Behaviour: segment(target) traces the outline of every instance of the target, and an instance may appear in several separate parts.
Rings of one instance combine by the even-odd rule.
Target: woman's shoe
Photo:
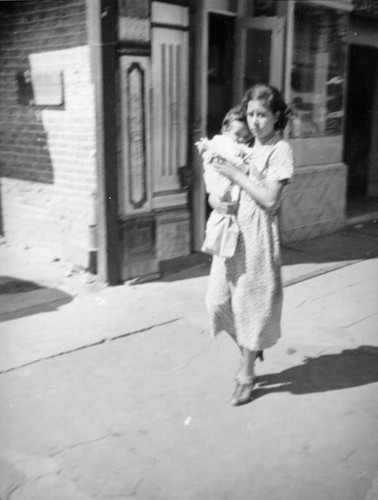
[[[260,351],[257,351],[256,355],[256,359],[261,359],[259,360],[264,361],[264,357],[263,350],[258,350]]]
[[[242,405],[248,403],[251,399],[254,386],[254,381],[253,381],[249,383],[243,383],[237,382],[234,393],[231,400],[231,405],[233,406],[237,406]]]

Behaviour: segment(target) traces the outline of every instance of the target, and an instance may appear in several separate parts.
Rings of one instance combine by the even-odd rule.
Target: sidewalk
[[[100,293],[103,288],[96,283],[96,277],[65,262],[55,259],[54,255],[40,249],[26,249],[20,246],[16,247],[2,243],[0,247],[0,322],[45,310],[53,310],[72,301],[76,297]],[[284,285],[288,286],[378,255],[378,221],[374,220],[345,229],[337,233],[288,245],[282,248]],[[204,254],[196,254],[191,256],[177,259],[164,268],[164,274],[158,282],[168,282],[208,275],[210,264],[210,257]],[[138,280],[132,280],[128,285],[138,284]],[[121,290],[126,285],[119,285],[115,290]]]
[[[378,234],[375,222],[322,238],[301,243],[284,250],[285,297],[283,319],[283,338],[256,367],[258,384],[253,403],[234,409],[228,404],[233,388],[233,377],[238,365],[238,354],[226,336],[209,339],[203,299],[207,282],[208,262],[168,273],[159,281],[105,288],[95,287],[91,277],[60,263],[32,257],[21,267],[23,251],[16,270],[2,258],[1,274],[10,278],[4,282],[3,297],[23,297],[18,309],[6,310],[3,301],[0,341],[0,500],[109,500],[115,498],[141,500],[372,500],[378,499],[378,337],[377,332]],[[33,289],[33,282],[45,288]]]

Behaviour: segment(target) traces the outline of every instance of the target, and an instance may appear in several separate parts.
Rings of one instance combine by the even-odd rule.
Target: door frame
[[[244,92],[243,84],[244,76],[244,71],[246,56],[246,35],[249,28],[260,30],[270,30],[274,36],[272,42],[270,66],[270,84],[282,89],[286,79],[284,71],[285,63],[285,17],[266,17],[246,18],[247,6],[246,0],[239,0],[236,12],[229,11],[221,7],[229,3],[222,0],[199,0],[195,10],[191,14],[190,24],[192,28],[193,62],[192,66],[193,70],[192,81],[193,85],[192,104],[191,150],[192,176],[191,202],[192,212],[192,250],[196,252],[200,251],[204,237],[206,221],[206,195],[202,172],[203,168],[202,161],[194,145],[200,138],[205,136],[207,129],[208,83],[207,71],[208,65],[208,14],[213,13],[235,18],[235,60],[232,78],[232,100],[234,104],[240,101]],[[289,0],[290,5],[293,0]]]
[[[192,114],[191,143],[192,182],[191,195],[192,219],[192,251],[199,252],[203,243],[206,221],[206,193],[203,178],[203,166],[202,161],[194,144],[202,137],[206,136],[207,130],[208,88],[207,82],[208,54],[209,47],[208,40],[209,33],[208,28],[208,15],[211,13],[223,15],[237,18],[237,13],[232,12],[222,9],[223,0],[200,0],[197,5],[197,9],[192,14],[190,25],[192,29],[193,57],[193,77]]]

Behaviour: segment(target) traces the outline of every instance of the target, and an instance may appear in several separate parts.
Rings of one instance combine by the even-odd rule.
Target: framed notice
[[[34,100],[34,105],[39,106],[60,106],[64,104],[63,75],[62,71],[53,70],[48,72],[46,71],[41,72],[37,71],[31,71],[31,78]]]

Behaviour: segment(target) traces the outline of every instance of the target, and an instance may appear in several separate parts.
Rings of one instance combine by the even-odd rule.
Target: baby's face
[[[236,120],[235,120],[230,123],[230,124],[226,132],[225,133],[234,141],[238,143],[245,143],[249,141],[251,137],[250,131],[249,130],[246,124],[240,121]]]

